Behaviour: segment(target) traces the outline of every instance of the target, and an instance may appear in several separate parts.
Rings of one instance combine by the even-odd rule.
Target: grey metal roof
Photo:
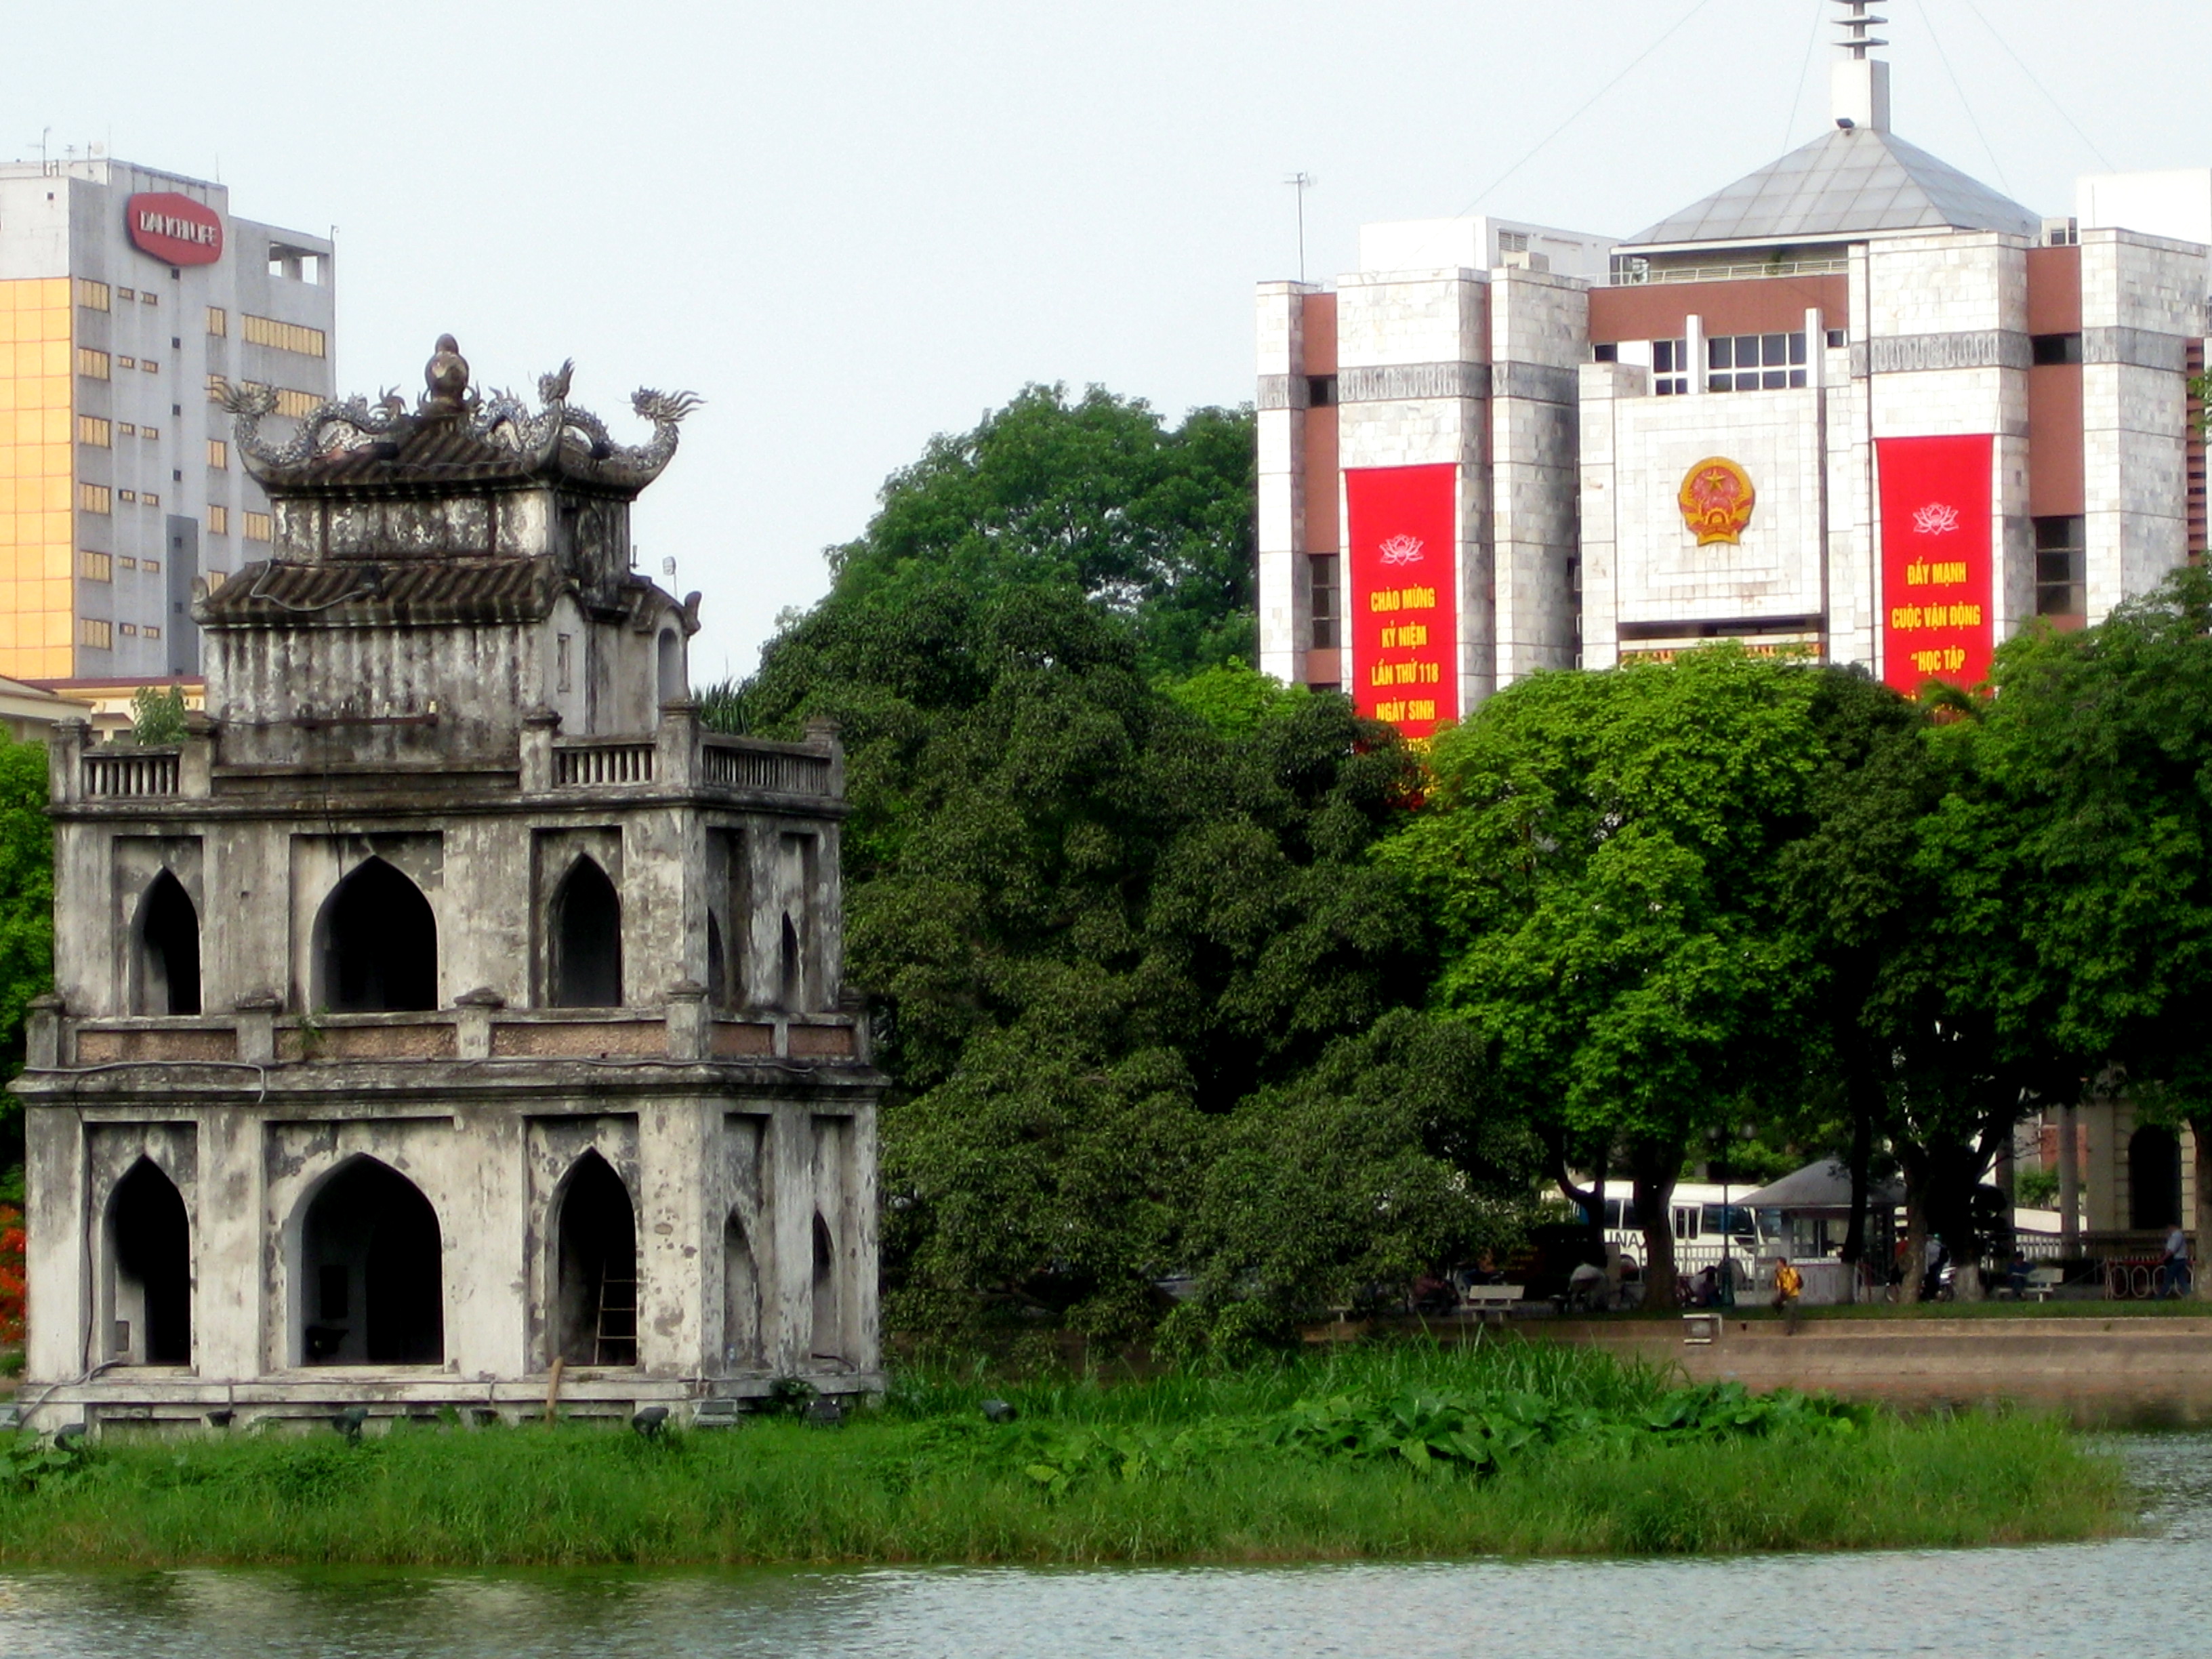
[[[1765,244],[1850,234],[1898,234],[1919,230],[1996,230],[2035,237],[2040,231],[2039,216],[1888,131],[1861,127],[1835,130],[1637,234],[1621,246],[1691,243]]]
[[[1810,1209],[1847,1208],[1852,1200],[1848,1168],[1840,1160],[1826,1159],[1813,1163],[1736,1200],[1751,1208]],[[1903,1191],[1894,1182],[1870,1182],[1869,1197],[1874,1202],[1902,1203]]]

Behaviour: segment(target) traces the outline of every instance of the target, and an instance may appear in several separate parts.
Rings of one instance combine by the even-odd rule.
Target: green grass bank
[[[1213,1377],[1039,1384],[995,1390],[1021,1413],[1011,1425],[985,1420],[982,1387],[908,1377],[884,1405],[834,1429],[781,1418],[652,1440],[620,1429],[406,1427],[352,1443],[335,1431],[103,1443],[79,1453],[0,1445],[0,1564],[145,1566],[225,1564],[655,1565],[797,1563],[1088,1563],[1696,1553],[1975,1545],[2090,1538],[2129,1529],[2136,1510],[2118,1468],[2051,1422],[2016,1414],[1909,1419],[1796,1397],[1681,1387],[1661,1371],[1576,1350],[1507,1344],[1472,1352],[1415,1347],[1346,1354]]]

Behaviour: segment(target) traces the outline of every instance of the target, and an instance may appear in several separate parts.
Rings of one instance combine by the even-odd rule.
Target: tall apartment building
[[[333,252],[329,240],[234,217],[226,186],[101,157],[0,165],[0,675],[40,683],[182,677],[199,672],[199,636],[190,615],[193,585],[265,556],[273,529],[269,500],[229,453],[229,416],[210,399],[216,379],[275,387],[279,415],[299,416],[332,396]]]
[[[1548,666],[1603,666],[1720,638],[1865,665],[1897,687],[1980,679],[1996,644],[2039,615],[2064,628],[2094,620],[2206,545],[2204,448],[2189,416],[2189,375],[2202,369],[2212,271],[2212,170],[2084,179],[2073,216],[2044,218],[1904,141],[1891,130],[1888,64],[1870,56],[1864,6],[1846,0],[1844,57],[1833,66],[1834,128],[1820,138],[1624,240],[1477,219],[1367,228],[1358,270],[1324,285],[1269,283],[1258,295],[1261,655],[1265,671],[1289,681],[1344,688],[1364,711],[1422,735],[1516,678]]]

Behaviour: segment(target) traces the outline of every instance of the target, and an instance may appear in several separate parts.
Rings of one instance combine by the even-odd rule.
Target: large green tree
[[[22,1057],[24,1024],[28,1002],[51,988],[52,975],[52,833],[46,814],[48,799],[47,752],[42,744],[0,744],[0,1071],[11,1077]],[[21,1107],[12,1095],[0,1094],[0,1197],[20,1193]]]
[[[1176,676],[1254,653],[1255,428],[1249,410],[1198,408],[1171,427],[1143,400],[1117,397],[1095,386],[1072,400],[1064,386],[1032,386],[968,433],[935,437],[920,459],[886,481],[879,510],[859,538],[829,550],[837,599],[917,597],[948,577],[982,593],[1038,585],[1066,585],[1132,623],[1144,668]]]
[[[894,1322],[941,1330],[993,1311],[1121,1334],[1150,1322],[1155,1279],[1200,1266],[1188,1224],[1219,1126],[1255,1091],[1297,1079],[1339,1039],[1422,997],[1429,966],[1422,921],[1401,876],[1366,855],[1414,793],[1419,770],[1391,730],[1358,720],[1343,698],[1252,691],[1239,671],[1191,701],[1155,687],[1130,619],[1065,583],[975,584],[957,569],[908,572],[893,591],[836,592],[776,638],[755,678],[721,708],[757,731],[789,732],[816,715],[841,723],[853,811],[844,842],[849,976],[876,999],[884,1060],[899,1085],[884,1118],[889,1310]]]
[[[1435,1006],[1471,1024],[1493,1048],[1504,1086],[1530,1120],[1627,1151],[1645,1232],[1648,1296],[1662,1305],[1675,1291],[1668,1200],[1686,1150],[1709,1124],[1734,1116],[1793,1077],[1808,967],[1800,938],[1786,926],[1778,854],[1805,826],[1819,747],[1809,709],[1816,682],[1803,671],[1723,646],[1601,672],[1541,673],[1506,688],[1434,744],[1430,804],[1384,851],[1422,892],[1445,937]]]

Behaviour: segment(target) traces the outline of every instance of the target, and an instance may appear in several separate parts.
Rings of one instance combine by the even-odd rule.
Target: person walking
[[[1777,1264],[1775,1276],[1776,1296],[1775,1307],[1784,1317],[1787,1331],[1794,1335],[1798,1327],[1798,1312],[1802,1287],[1802,1275],[1791,1261],[1785,1258]]]
[[[2190,1286],[2191,1276],[2187,1237],[2178,1220],[2166,1236],[2160,1270],[2161,1296],[2178,1297],[2186,1293]]]

